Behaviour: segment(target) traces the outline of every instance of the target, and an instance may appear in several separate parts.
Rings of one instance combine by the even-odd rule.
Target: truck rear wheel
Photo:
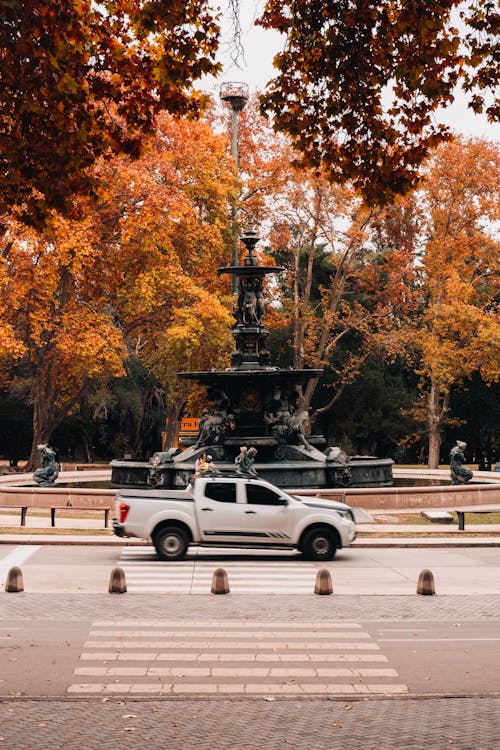
[[[302,545],[302,549],[305,559],[315,561],[327,561],[333,559],[337,550],[338,545],[334,532],[325,527],[319,527],[311,530],[305,536]]]
[[[154,534],[153,541],[158,557],[162,560],[169,561],[181,560],[185,555],[189,545],[189,541],[185,533],[180,528],[174,527],[162,527]]]

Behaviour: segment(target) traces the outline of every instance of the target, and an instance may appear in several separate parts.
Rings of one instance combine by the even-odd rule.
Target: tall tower
[[[220,94],[221,100],[229,104],[231,108],[232,115],[231,122],[231,151],[237,167],[239,170],[239,155],[238,132],[239,115],[246,106],[249,96],[249,89],[247,84],[239,82],[226,82],[221,85]],[[237,212],[237,206],[233,205],[232,212],[233,234],[233,265],[238,266],[238,232],[236,224]],[[233,279],[233,293],[237,294],[238,290],[236,276]]]

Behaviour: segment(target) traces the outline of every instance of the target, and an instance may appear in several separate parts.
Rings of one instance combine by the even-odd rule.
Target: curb
[[[52,537],[33,535],[24,535],[20,536],[10,535],[0,535],[0,545],[35,545],[56,546],[60,545],[69,546],[102,546],[115,547],[132,546],[143,546],[149,542],[142,540],[131,540],[117,539],[104,539],[100,540],[93,537],[79,537],[63,538],[55,535]]]
[[[421,539],[400,537],[395,539],[388,536],[384,538],[380,537],[372,541],[368,537],[356,539],[350,546],[344,549],[377,548],[417,548],[430,547],[434,548],[467,547],[483,548],[490,547],[500,547],[500,536],[491,538],[469,537],[460,539],[448,538],[438,538],[426,537]],[[150,544],[147,540],[126,540],[122,538],[99,539],[94,537],[69,537],[57,536],[49,537],[41,535],[0,535],[0,545],[80,546],[124,547],[143,546]],[[261,551],[265,553],[265,548]]]

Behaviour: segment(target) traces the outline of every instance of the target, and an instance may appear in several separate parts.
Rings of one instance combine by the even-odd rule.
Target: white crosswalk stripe
[[[164,562],[157,559],[154,550],[151,546],[123,548],[119,563],[125,574],[128,593],[188,593],[195,594],[210,593],[213,574],[218,567],[223,567],[227,574],[231,593],[279,593],[302,594],[313,593],[318,569],[325,567],[324,563],[311,563],[295,560],[263,561],[258,558],[240,561],[226,557],[223,562],[204,558],[204,554],[213,557],[213,550],[198,550],[196,557],[177,562]]]
[[[380,653],[380,647],[359,623],[320,622],[197,621],[188,624],[178,621],[111,620],[94,622],[74,673],[74,681],[66,691],[71,694],[188,695],[297,696],[301,695],[364,696],[396,695],[408,693],[408,688],[398,680],[398,672],[388,664],[387,657]]]

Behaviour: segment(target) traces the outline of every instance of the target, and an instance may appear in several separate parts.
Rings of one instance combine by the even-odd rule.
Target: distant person
[[[200,456],[195,463],[195,470],[194,477],[196,478],[208,472],[215,471],[216,467],[212,460],[212,456],[208,455],[204,452]]]
[[[247,454],[248,449],[247,446],[241,446],[239,455],[235,457],[235,464],[237,468],[238,469],[241,463],[245,458]]]
[[[195,466],[194,477],[199,477],[203,472],[207,470],[208,463],[207,460],[207,455],[204,451],[195,462]]]
[[[205,472],[209,472],[216,471],[216,467],[214,463],[211,455],[207,455],[206,460],[206,467],[201,471]]]

